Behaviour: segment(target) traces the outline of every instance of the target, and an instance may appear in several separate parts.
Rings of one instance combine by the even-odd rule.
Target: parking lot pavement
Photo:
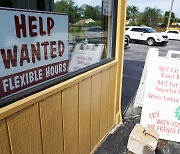
[[[135,125],[135,124],[140,122],[141,110],[141,108],[134,108],[133,105],[136,92],[137,91],[140,80],[144,65],[145,60],[149,46],[142,44],[140,44],[130,43],[130,48],[129,48],[125,50],[124,65],[123,77],[122,98],[122,106],[123,120],[123,124],[121,124],[113,134],[109,134],[105,140],[100,147],[96,150],[95,154],[128,154],[127,145],[129,135]],[[170,141],[160,140],[159,139],[158,146],[156,152],[156,154],[180,154],[180,143]],[[165,56],[168,50],[176,50],[180,51],[180,47],[179,45],[180,41],[169,41],[168,45],[166,46],[153,46],[160,50],[160,54],[161,56]]]

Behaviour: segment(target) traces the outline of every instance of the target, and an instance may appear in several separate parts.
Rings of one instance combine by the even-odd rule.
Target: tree
[[[73,0],[60,0],[62,1],[57,1],[54,6],[55,6],[55,12],[62,13],[67,13],[69,16],[69,21],[70,23],[74,23],[78,21],[79,20],[81,16],[80,11],[77,5],[76,7],[75,4]]]
[[[132,6],[128,6],[127,9],[127,20],[130,20],[133,25],[136,25],[136,20],[138,16],[139,13],[138,9],[139,8],[133,5]]]
[[[156,8],[146,7],[144,11],[143,13],[142,11],[142,24],[146,25],[147,26],[153,26],[151,27],[157,26],[161,23],[162,19],[162,12],[161,10]]]
[[[166,28],[168,21],[170,11],[166,11],[163,18],[163,26],[165,26]],[[175,21],[176,21],[175,15],[172,11],[170,23],[174,22]]]
[[[89,5],[86,5],[84,12],[85,18],[91,18],[96,21],[100,20],[101,18],[101,7],[97,6],[94,7]]]

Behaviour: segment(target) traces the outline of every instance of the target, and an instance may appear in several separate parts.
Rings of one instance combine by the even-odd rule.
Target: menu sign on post
[[[170,140],[180,142],[180,59],[171,57],[172,54],[180,55],[180,51],[169,51],[166,57],[158,57],[158,50],[149,50],[148,57],[147,71],[145,83],[146,83],[144,95],[143,106],[141,118],[141,124],[148,127],[156,130],[159,134],[161,139]],[[152,53],[157,51],[157,54]]]
[[[112,7],[111,9],[112,5],[112,1],[110,0],[103,0],[103,15],[106,16],[111,16],[112,12]]]
[[[67,73],[69,64],[68,47],[68,16],[59,14],[52,13],[36,12],[23,10],[0,9],[0,70],[1,70],[0,77],[0,99],[8,97],[17,93],[23,91],[27,90],[38,85],[40,85],[60,76]]]

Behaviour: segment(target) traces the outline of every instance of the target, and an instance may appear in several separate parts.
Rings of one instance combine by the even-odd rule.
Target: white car
[[[127,37],[128,37],[130,41],[141,42],[139,41],[144,42],[145,42],[150,46],[157,44],[159,44],[164,45],[168,43],[168,36],[165,34],[160,33],[153,29],[154,28],[143,26],[131,26],[126,28],[126,33],[125,33]]]
[[[176,30],[168,30],[164,32],[161,33],[164,34],[168,35],[168,38],[172,40],[180,40],[180,31]]]

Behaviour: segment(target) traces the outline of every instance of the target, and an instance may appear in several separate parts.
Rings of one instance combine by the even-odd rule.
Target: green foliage
[[[69,32],[72,33],[77,33],[84,32],[83,28],[79,26],[77,27],[69,27]]]
[[[137,16],[139,12],[138,9],[139,11],[138,7],[131,5],[133,6],[128,6],[127,9],[127,20],[131,19],[134,20]]]
[[[84,11],[85,18],[91,18],[96,21],[96,20],[100,20],[101,18],[101,8],[99,6],[93,7],[89,5],[86,5],[86,7]]]
[[[161,23],[162,19],[162,13],[161,15],[162,11],[161,10],[156,8],[146,7],[142,15],[142,23],[145,25],[155,27],[153,26],[157,26]]]
[[[133,6],[128,6],[127,9],[127,18],[126,18],[128,21],[128,25],[132,25],[137,26],[141,25],[141,13],[139,11],[138,7],[131,5]]]
[[[167,25],[169,14],[171,12],[167,11],[166,11],[164,15],[163,15],[161,10],[157,8],[146,7],[144,11],[143,12],[139,12],[137,6],[132,6],[134,5],[127,7],[127,16],[126,18],[128,22],[127,26],[128,25],[138,25],[136,26],[143,25],[148,26],[155,27],[159,26],[166,27]],[[172,11],[170,23],[175,22],[180,22],[180,18],[176,18],[175,14]]]
[[[180,22],[180,18],[176,18],[176,22]]]
[[[165,26],[166,28],[167,25],[170,12],[171,11],[166,11],[163,18],[163,26]],[[176,21],[175,15],[172,11],[171,16],[170,24],[171,23]]]
[[[62,13],[67,13],[69,16],[69,21],[70,23],[74,23],[78,21],[81,17],[80,13],[79,13],[80,11],[77,5],[76,7],[75,4],[73,0],[60,0],[62,1],[57,1],[54,6],[55,8],[55,12]]]
[[[96,6],[94,7],[89,5],[85,5],[85,4],[80,7],[76,6],[73,0],[59,0],[61,1],[57,1],[54,6],[55,6],[55,12],[62,13],[67,13],[69,16],[69,22],[73,24],[80,20],[80,19],[85,18],[87,19],[90,18],[96,21],[101,20],[101,8],[100,6]]]

